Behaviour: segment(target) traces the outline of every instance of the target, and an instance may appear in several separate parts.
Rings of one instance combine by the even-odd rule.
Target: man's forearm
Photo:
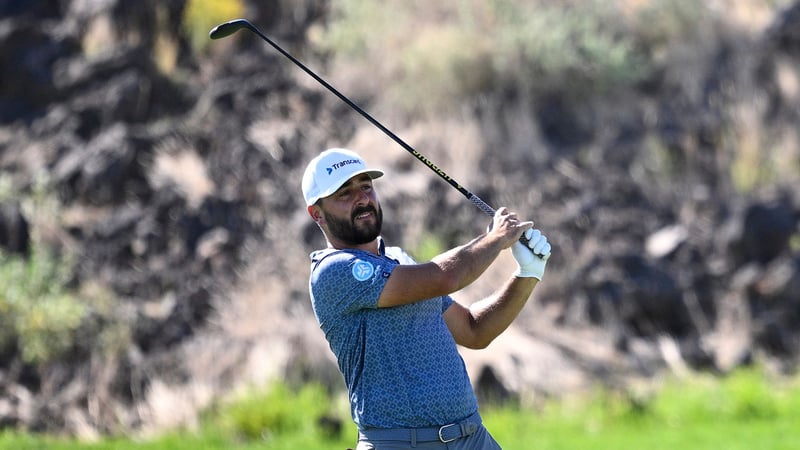
[[[530,297],[534,288],[539,281],[535,278],[528,278],[512,277],[497,291],[491,296],[473,304],[469,308],[472,318],[471,325],[479,347],[485,347],[508,327],[518,315]]]
[[[481,235],[464,245],[450,250],[433,258],[432,262],[439,266],[452,281],[452,292],[462,289],[477,279],[491,264],[498,256],[503,247],[501,242],[491,239],[486,235]]]

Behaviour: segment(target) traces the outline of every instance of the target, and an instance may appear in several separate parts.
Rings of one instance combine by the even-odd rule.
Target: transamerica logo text
[[[361,164],[361,161],[357,159],[348,159],[350,160],[345,160],[334,164],[326,169],[329,176],[334,170],[336,170],[344,166],[351,164]]]

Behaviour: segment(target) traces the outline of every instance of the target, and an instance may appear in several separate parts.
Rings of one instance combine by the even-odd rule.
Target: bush
[[[296,390],[282,383],[273,383],[267,390],[251,389],[223,405],[213,414],[213,418],[223,430],[223,434],[251,440],[279,441],[287,436],[296,435],[305,436],[310,439],[318,438],[339,439],[341,430],[331,430],[323,425],[329,420],[343,424],[347,422],[351,425],[349,417],[344,417],[343,408],[338,407],[332,396],[319,384],[307,384]]]
[[[127,348],[130,342],[130,326],[118,317],[118,312],[113,307],[111,294],[104,287],[89,284],[82,286],[80,290],[74,290],[69,287],[71,280],[71,264],[68,258],[61,258],[39,244],[34,243],[29,258],[8,255],[0,250],[0,355],[18,355],[25,364],[40,367],[79,353],[99,352],[105,355],[115,355]]]
[[[30,252],[27,256],[9,254],[0,249],[0,355],[18,355],[25,364],[40,366],[62,358],[82,345],[88,350],[98,349],[105,353],[118,351],[127,345],[130,328],[115,316],[119,313],[114,310],[110,293],[102,286],[90,283],[81,285],[72,278],[74,258],[64,250],[59,253],[47,247],[40,239],[38,229],[40,223],[57,221],[60,214],[60,206],[54,195],[48,194],[46,180],[35,180],[33,192],[24,195],[10,187],[0,190],[0,197],[10,194],[15,198],[22,198],[23,209],[28,217],[33,217]]]
[[[61,261],[40,245],[34,245],[31,255],[26,259],[21,257],[7,255],[0,250],[0,286],[3,286],[0,296],[0,347],[7,350],[15,344],[25,363],[42,364],[59,357],[73,345],[73,336],[89,312],[88,306],[65,289],[69,279],[68,264]]]

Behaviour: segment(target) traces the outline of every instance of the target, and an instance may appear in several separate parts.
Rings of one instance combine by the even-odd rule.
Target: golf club
[[[257,35],[300,68],[379,129],[456,189],[478,208],[491,217],[495,215],[495,209],[464,187],[429,159],[412,147],[343,94],[274,42],[246,19],[236,19],[218,25],[209,32],[209,37],[214,40],[224,38],[233,34],[242,29],[247,29]],[[527,246],[528,242],[524,235],[519,239]]]

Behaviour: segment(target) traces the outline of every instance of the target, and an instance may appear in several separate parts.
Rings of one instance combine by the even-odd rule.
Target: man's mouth
[[[369,210],[357,212],[354,216],[354,220],[364,220],[375,216],[374,210],[370,209]]]
[[[373,215],[372,212],[366,212],[356,215],[355,219],[358,220],[362,220],[370,217]]]

